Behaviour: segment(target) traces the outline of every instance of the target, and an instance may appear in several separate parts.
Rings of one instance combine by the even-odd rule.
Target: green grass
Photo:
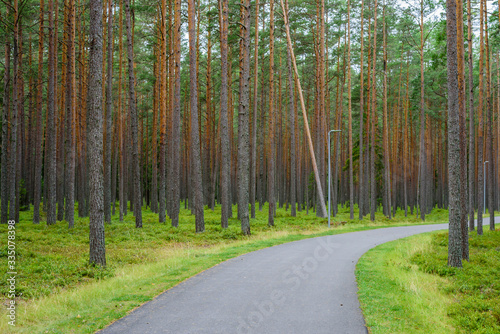
[[[359,261],[356,272],[359,289],[360,300],[366,322],[372,333],[500,333],[500,245],[500,231],[489,232],[485,228],[485,234],[479,237],[474,231],[470,235],[470,262],[464,262],[462,269],[447,267],[448,232],[436,232],[419,235],[381,245],[367,252]]]
[[[188,210],[181,210],[179,228],[172,228],[169,221],[163,224],[158,223],[157,215],[147,210],[143,210],[143,229],[136,229],[133,216],[129,213],[121,223],[116,215],[111,223],[105,225],[107,264],[107,269],[96,268],[88,265],[88,219],[76,219],[74,229],[69,230],[65,221],[51,226],[32,224],[32,211],[21,212],[20,221],[16,226],[17,308],[16,328],[7,325],[5,307],[1,309],[0,333],[92,333],[124,315],[160,293],[184,280],[227,259],[255,250],[309,237],[384,227],[423,223],[414,216],[404,218],[404,212],[399,211],[394,220],[389,220],[378,211],[375,222],[353,220],[349,220],[349,208],[339,208],[339,215],[331,221],[334,228],[328,230],[326,218],[316,218],[315,212],[299,212],[294,219],[283,209],[278,209],[274,228],[267,227],[267,205],[262,212],[257,211],[257,219],[251,219],[252,236],[241,235],[238,219],[230,219],[229,229],[220,228],[220,206],[213,211],[205,209],[206,233],[194,233],[194,218]],[[429,224],[447,221],[447,210],[436,209],[426,218]],[[7,303],[7,273],[2,269],[0,288],[2,303]],[[0,264],[4,269],[7,265],[7,245],[2,241],[0,249]],[[0,224],[0,238],[7,241],[7,226]]]

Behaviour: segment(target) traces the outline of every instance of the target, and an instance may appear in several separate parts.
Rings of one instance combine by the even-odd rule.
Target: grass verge
[[[470,233],[470,262],[465,261],[461,269],[447,267],[448,232],[435,232],[414,236],[380,245],[366,253],[358,262],[356,273],[359,289],[359,297],[366,323],[372,333],[500,333],[500,282],[498,278],[500,274],[500,231],[489,231],[485,230],[485,234],[479,237],[476,232]]]
[[[32,211],[22,212],[20,221],[16,226],[16,264],[18,273],[16,289],[17,315],[16,327],[7,325],[5,307],[1,310],[0,333],[91,333],[124,316],[131,310],[152,299],[157,295],[184,280],[227,259],[255,250],[304,238],[384,227],[417,224],[422,222],[413,216],[405,218],[403,212],[398,212],[395,219],[389,220],[377,212],[376,222],[349,220],[349,208],[339,208],[339,215],[332,222],[334,227],[328,231],[325,218],[317,218],[312,211],[308,216],[303,210],[294,219],[283,209],[278,209],[274,228],[267,227],[267,206],[251,220],[252,228],[252,237],[243,236],[240,232],[239,221],[231,219],[229,229],[220,229],[220,206],[213,211],[205,210],[206,233],[194,233],[194,218],[187,209],[181,210],[180,227],[174,228],[157,222],[157,215],[147,210],[143,211],[144,228],[135,229],[134,219],[130,213],[121,223],[115,215],[112,223],[105,226],[108,268],[104,269],[95,268],[88,265],[88,219],[76,219],[74,229],[68,230],[66,222],[60,222],[53,226],[31,224]],[[428,221],[437,223],[447,220],[447,211],[438,209],[428,216]],[[7,302],[7,276],[3,270],[0,286],[2,304]],[[7,246],[3,242],[0,251],[0,266],[7,268]],[[0,226],[0,238],[7,241],[7,226]]]

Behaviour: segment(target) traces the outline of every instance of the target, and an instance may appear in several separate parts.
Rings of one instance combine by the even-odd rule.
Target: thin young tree
[[[136,228],[142,228],[142,202],[141,189],[140,162],[138,136],[138,116],[135,89],[134,58],[133,49],[132,28],[131,15],[130,0],[126,0],[125,3],[126,19],[127,41],[128,74],[129,82],[128,88],[129,92],[129,101],[130,121],[132,145],[131,159],[132,161],[132,170],[133,194],[134,198],[132,202],[134,206],[134,213],[136,221]]]
[[[197,85],[198,81],[197,77],[196,58],[196,12],[194,0],[188,0],[188,19],[189,41],[190,86],[190,95],[191,133],[191,174],[192,196],[193,201],[190,205],[195,215],[196,232],[204,232],[205,228],[204,222],[203,199],[202,174],[201,160],[198,111],[198,90]]]
[[[102,14],[103,7],[102,0],[90,0],[90,7],[89,39],[90,45],[88,72],[89,73],[88,82],[88,134],[89,180],[90,228],[89,232],[90,242],[90,265],[106,266],[104,230],[103,185],[103,130],[102,89],[101,85],[103,77],[102,68],[103,55]]]

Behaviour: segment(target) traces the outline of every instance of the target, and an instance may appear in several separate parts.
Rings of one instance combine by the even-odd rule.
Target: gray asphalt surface
[[[269,334],[314,333],[345,333],[354,334],[367,332],[357,296],[357,286],[354,273],[356,263],[363,253],[379,244],[416,234],[449,228],[447,224],[386,228],[301,240],[252,252],[224,262],[187,280],[165,292],[99,332],[99,334],[132,334],[173,333],[177,334],[212,333],[230,334],[249,333]],[[484,225],[489,224],[489,218],[484,218]]]

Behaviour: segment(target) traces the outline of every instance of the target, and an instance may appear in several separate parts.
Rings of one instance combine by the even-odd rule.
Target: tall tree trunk
[[[361,17],[360,48],[360,112],[359,135],[359,194],[358,201],[359,215],[359,219],[362,220],[365,208],[364,207],[365,186],[363,169],[364,169],[363,135],[364,109],[364,69],[363,65],[364,55],[364,0],[361,0]]]
[[[47,196],[46,201],[47,225],[56,224],[56,146],[57,130],[55,126],[55,74],[56,70],[55,65],[56,52],[55,47],[56,34],[54,31],[54,4],[53,0],[49,0],[48,4],[49,31],[48,73],[47,111],[46,120],[46,156],[47,158],[45,162],[45,180],[44,184],[47,188]]]
[[[447,0],[447,58],[448,64],[447,68],[448,86],[448,161],[449,183],[449,240],[448,265],[455,267],[462,267],[462,244],[461,221],[460,190],[461,186],[460,182],[460,142],[459,109],[458,102],[459,96],[457,59],[457,8],[456,1],[452,0]],[[458,9],[461,10],[460,5]]]
[[[196,226],[196,232],[203,232],[205,229],[204,221],[203,200],[202,171],[200,145],[198,109],[198,93],[197,84],[198,82],[196,64],[196,19],[195,0],[188,0],[188,17],[189,39],[189,52],[190,74],[190,97],[191,119],[191,180],[193,196],[193,202],[191,207],[195,214]]]
[[[478,118],[479,122],[478,126],[477,143],[477,190],[478,188],[477,197],[478,206],[477,221],[477,231],[478,235],[483,235],[483,215],[484,201],[483,197],[484,193],[483,186],[484,181],[483,180],[484,176],[483,169],[484,165],[483,160],[483,130],[484,126],[483,115],[483,100],[484,86],[483,82],[484,70],[484,17],[485,15],[483,7],[485,0],[480,0],[480,47],[479,70],[479,83],[478,106]]]
[[[101,84],[103,75],[102,72],[103,47],[102,26],[102,0],[92,0],[90,3],[90,13],[89,36],[90,42],[89,65],[88,100],[88,131],[89,143],[88,147],[89,163],[90,229],[89,233],[90,239],[90,264],[102,266],[106,266],[104,233],[103,182],[103,130],[102,93],[102,89]]]
[[[242,83],[241,84],[238,121],[238,211],[238,215],[241,222],[241,230],[244,235],[250,235],[249,206],[249,167],[250,163],[249,158],[250,154],[249,145],[249,121],[250,103],[249,99],[250,91],[250,58],[249,54],[250,50],[250,0],[241,0],[241,20],[242,24],[241,31],[242,38],[240,42],[241,57],[240,58],[241,63],[240,67]]]
[[[350,212],[350,220],[354,219],[354,191],[353,168],[353,157],[352,153],[353,149],[352,128],[352,112],[351,89],[351,49],[350,14],[351,4],[350,0],[348,0],[347,26],[348,42],[348,53],[347,61],[348,77],[348,130],[349,152],[349,190]]]
[[[75,120],[74,109],[75,105],[74,100],[75,68],[74,28],[75,20],[75,5],[74,0],[68,0],[67,19],[68,24],[66,48],[67,48],[66,83],[65,91],[66,95],[65,99],[66,117],[67,121],[66,126],[66,170],[65,168],[66,203],[65,218],[68,223],[68,228],[73,228],[74,224],[74,199],[75,177],[75,142],[74,138]],[[104,187],[105,191],[110,191],[110,185],[105,183]],[[111,137],[108,131],[107,136]],[[112,19],[110,14],[109,20]]]
[[[475,123],[474,100],[474,91],[473,68],[472,29],[472,17],[471,0],[467,1],[467,10],[468,40],[468,69],[469,73],[468,77],[469,93],[469,170],[468,174],[469,180],[469,205],[468,209],[469,217],[469,230],[473,232],[475,221],[474,214],[475,192],[475,170],[476,166],[475,161]]]
[[[384,76],[383,85],[384,85],[383,90],[383,136],[384,158],[384,195],[386,199],[386,205],[385,212],[389,219],[391,219],[391,198],[390,169],[389,158],[390,154],[389,149],[388,116],[387,98],[387,61],[388,63],[387,54],[387,42],[386,19],[386,5],[384,1],[383,20],[383,50],[384,48],[383,63]]]
[[[257,132],[258,94],[257,95],[258,87],[258,51],[259,47],[258,43],[259,39],[259,0],[256,0],[255,5],[255,30],[254,53],[254,76],[253,107],[251,142],[251,150],[250,173],[250,196],[251,214],[251,218],[255,218],[255,209],[256,187],[256,156],[257,152],[256,148],[257,144]],[[292,213],[294,210],[292,207]]]
[[[142,228],[142,202],[141,189],[140,166],[140,160],[138,142],[138,116],[135,92],[135,86],[134,63],[131,16],[130,0],[126,0],[125,6],[126,14],[127,46],[128,69],[129,85],[129,106],[131,127],[132,145],[132,162],[134,198],[133,202],[137,228]]]
[[[490,230],[495,231],[494,202],[494,194],[493,190],[494,182],[494,174],[495,162],[493,158],[493,111],[491,91],[490,57],[489,39],[488,32],[488,27],[487,4],[484,5],[485,10],[484,25],[486,61],[485,65],[486,67],[486,86],[487,94],[486,98],[487,102],[487,118],[486,155],[488,161],[487,172],[488,176],[484,175],[486,179],[488,187],[488,191],[487,195],[488,199],[488,208],[490,216]],[[485,207],[486,203],[484,203]]]
[[[181,94],[180,69],[181,42],[180,44],[181,34],[180,28],[181,26],[181,9],[180,0],[175,0],[174,17],[174,73],[174,96],[172,120],[172,140],[171,181],[170,185],[171,203],[171,211],[169,213],[173,227],[178,227],[179,221],[180,199],[180,180],[181,174],[180,165],[181,161],[180,156],[180,96]]]
[[[295,104],[293,72],[290,50],[287,47],[287,63],[288,75],[287,82],[288,80],[289,98],[289,120],[288,124],[289,128],[290,144],[290,194],[291,216],[296,218],[296,191],[297,176],[296,167],[296,151],[295,128]],[[286,10],[288,13],[288,1],[285,1]]]
[[[4,34],[5,41],[4,86],[3,115],[2,113],[2,142],[1,165],[1,224],[8,224],[8,204],[10,194],[9,189],[10,184],[8,175],[9,171],[9,158],[8,154],[9,148],[9,136],[8,125],[10,121],[9,115],[10,107],[10,85],[11,81],[10,74],[10,55],[11,51],[10,46],[10,40],[8,34]],[[37,212],[35,208],[34,223],[39,223],[39,215],[35,216]],[[41,12],[40,16],[43,18],[43,2],[41,2]],[[39,63],[39,82],[40,84],[41,68],[41,63]],[[42,27],[43,19],[40,24]],[[41,27],[39,31],[43,31]],[[41,107],[39,111],[41,114]],[[7,15],[8,13],[8,7],[7,9]],[[41,185],[41,179],[39,184]],[[36,203],[36,197],[35,199],[35,205]],[[41,95],[40,90],[39,93]]]
[[[221,125],[220,125],[221,155],[221,172],[220,176],[221,188],[221,224],[222,228],[227,228],[231,205],[229,192],[230,176],[230,154],[228,110],[228,39],[228,0],[221,0],[219,3],[220,20],[221,68],[221,93],[220,102],[221,106],[220,115]]]
[[[371,205],[370,218],[373,222],[375,219],[375,213],[377,206],[375,168],[375,129],[377,121],[376,91],[376,84],[375,80],[376,74],[376,60],[377,24],[377,5],[379,1],[375,0],[374,8],[375,8],[374,12],[373,55],[372,65],[371,94],[372,101],[371,102],[372,106],[371,107],[371,164],[370,168],[371,180],[370,187],[371,185]]]
[[[275,144],[274,141],[275,133],[274,127],[275,123],[274,106],[274,1],[270,1],[270,31],[269,44],[270,42],[269,51],[269,107],[268,124],[269,124],[267,137],[268,135],[268,201],[269,205],[268,220],[268,226],[274,226],[274,219],[276,202],[275,199],[275,165],[274,148]]]
[[[113,98],[112,94],[113,60],[113,0],[108,0],[108,4],[107,41],[108,45],[107,50],[107,73],[106,96],[106,114],[105,118],[106,132],[105,153],[104,170],[104,216],[106,222],[111,223],[111,178],[111,174],[112,152],[111,148],[112,132],[112,118]]]
[[[420,149],[419,172],[418,198],[420,211],[420,216],[422,220],[425,220],[426,208],[425,204],[426,196],[426,180],[427,176],[426,169],[427,162],[425,142],[425,124],[424,93],[424,38],[423,5],[423,0],[421,0],[420,21],[420,47],[419,51],[420,55],[420,116]]]
[[[460,149],[460,218],[462,248],[462,259],[469,261],[469,256],[468,232],[467,223],[467,156],[466,133],[466,108],[465,104],[466,100],[465,81],[464,50],[463,19],[463,5],[462,0],[456,0],[457,50],[457,76],[458,91],[459,129],[460,139],[459,143]]]
[[[162,0],[161,7],[161,30],[160,34],[161,38],[160,49],[160,63],[158,64],[160,77],[159,81],[160,115],[160,150],[159,154],[160,164],[160,180],[159,189],[157,189],[157,158],[158,160],[156,140],[157,132],[157,118],[154,116],[153,123],[153,144],[154,146],[153,151],[152,198],[152,210],[159,213],[159,222],[164,223],[166,220],[166,138],[166,121],[167,105],[166,103],[168,90],[166,89],[167,79],[166,67],[167,63],[166,50],[166,1]],[[155,109],[155,115],[158,113]]]

